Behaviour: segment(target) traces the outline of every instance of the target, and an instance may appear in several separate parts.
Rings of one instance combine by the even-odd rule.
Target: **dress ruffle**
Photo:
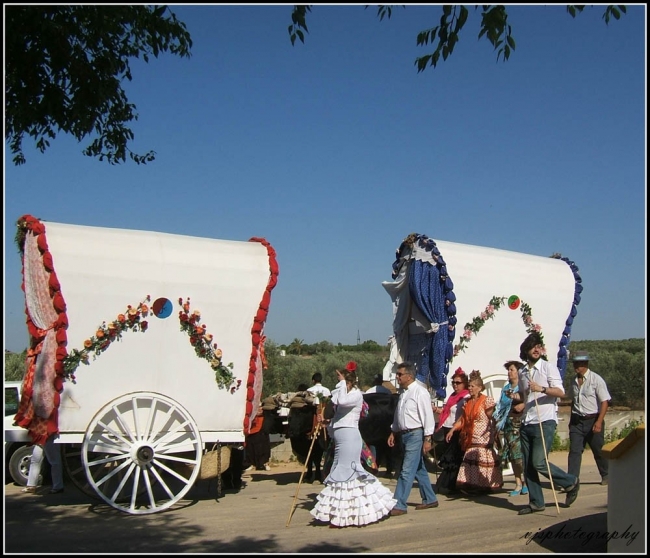
[[[325,481],[325,488],[318,494],[316,505],[310,512],[316,520],[327,522],[339,527],[356,526],[361,526],[376,522],[388,515],[396,503],[391,491],[387,488],[373,475],[368,474],[359,476],[349,481]]]

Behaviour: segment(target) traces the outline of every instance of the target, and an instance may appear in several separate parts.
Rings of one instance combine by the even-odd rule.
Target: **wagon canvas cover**
[[[548,360],[557,364],[563,377],[566,366],[571,329],[582,292],[581,278],[574,262],[557,254],[545,257],[486,247],[443,241],[435,241],[425,235],[413,233],[406,238],[398,248],[393,266],[393,280],[381,283],[391,297],[393,308],[393,331],[391,356],[384,373],[385,379],[393,380],[395,364],[409,359],[416,364],[418,380],[429,386],[438,397],[446,398],[447,375],[460,367],[468,374],[475,369],[481,371],[482,378],[499,377],[502,386],[507,377],[503,364],[509,360],[519,360],[519,346],[530,332],[537,331],[542,334],[546,347]]]
[[[107,403],[125,394],[146,391],[166,395],[184,407],[198,425],[204,441],[242,442],[253,410],[257,408],[262,386],[264,328],[272,290],[277,282],[278,268],[273,248],[261,237],[246,242],[210,239],[156,232],[106,228],[43,222],[26,214],[18,222],[18,241],[23,251],[23,271],[27,321],[31,342],[21,404],[15,421],[28,429],[33,441],[43,441],[50,432],[83,433],[94,415]]]

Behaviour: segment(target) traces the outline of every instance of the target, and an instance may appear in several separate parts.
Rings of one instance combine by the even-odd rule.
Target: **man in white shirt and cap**
[[[568,459],[568,472],[579,477],[583,451],[588,443],[593,455],[599,472],[601,476],[601,485],[608,485],[608,459],[603,456],[602,451],[604,443],[605,424],[604,420],[611,397],[604,379],[589,368],[589,355],[587,351],[577,351],[572,359],[576,376],[571,385],[572,407],[569,429],[570,447]]]

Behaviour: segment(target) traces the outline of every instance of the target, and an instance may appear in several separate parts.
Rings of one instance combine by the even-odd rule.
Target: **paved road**
[[[70,484],[61,495],[24,495],[16,484],[5,484],[5,529],[4,550],[6,554],[39,553],[296,553],[537,553],[601,553],[606,552],[607,489],[599,484],[600,478],[590,453],[586,451],[581,475],[582,487],[576,502],[571,508],[564,508],[564,494],[558,494],[559,514],[556,509],[550,485],[546,485],[546,511],[518,517],[517,510],[527,504],[527,496],[507,497],[514,486],[514,477],[506,477],[503,493],[471,498],[451,498],[440,496],[440,508],[418,511],[412,508],[420,501],[417,489],[412,490],[408,515],[389,518],[365,527],[333,530],[313,522],[310,512],[321,485],[301,484],[294,511],[288,527],[287,523],[298,485],[301,470],[296,463],[279,463],[267,472],[256,472],[244,476],[247,485],[239,492],[227,491],[217,500],[215,482],[203,481],[196,484],[185,499],[168,511],[144,516],[128,515],[84,494]],[[551,456],[552,462],[566,468],[567,453],[555,452]],[[393,490],[396,481],[381,479]]]

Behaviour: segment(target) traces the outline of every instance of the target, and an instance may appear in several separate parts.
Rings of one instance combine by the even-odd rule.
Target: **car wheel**
[[[22,486],[26,485],[29,472],[31,458],[33,450],[33,446],[29,445],[24,445],[15,450],[10,457],[9,466],[9,473],[13,480],[18,484]]]

